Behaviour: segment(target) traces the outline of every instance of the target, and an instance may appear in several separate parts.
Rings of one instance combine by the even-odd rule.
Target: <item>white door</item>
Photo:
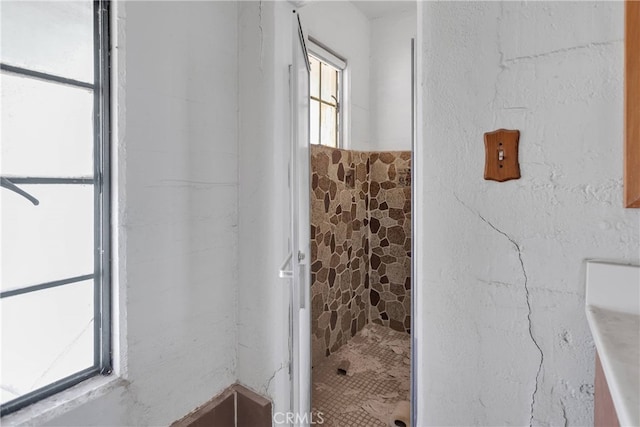
[[[311,356],[310,321],[310,183],[309,90],[309,65],[304,36],[298,15],[294,13],[293,32],[293,63],[291,67],[291,102],[292,126],[290,176],[291,204],[291,242],[292,254],[291,265],[293,273],[291,299],[291,319],[292,405],[294,416],[294,424],[302,426],[309,424],[311,415]]]

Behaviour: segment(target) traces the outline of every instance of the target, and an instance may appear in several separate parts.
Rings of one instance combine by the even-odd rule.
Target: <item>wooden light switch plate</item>
[[[514,179],[518,179],[521,177],[518,156],[518,149],[520,132],[516,130],[499,129],[492,132],[488,132],[484,134],[485,150],[485,162],[484,179],[502,182]]]

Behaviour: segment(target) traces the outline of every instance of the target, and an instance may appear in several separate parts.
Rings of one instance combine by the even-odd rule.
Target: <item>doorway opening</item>
[[[311,214],[310,240],[311,260],[310,308],[311,374],[311,408],[315,418],[331,425],[410,425],[412,301],[412,206],[413,76],[412,41],[416,34],[416,3],[407,1],[363,2],[313,2],[298,11],[309,39],[345,62],[340,71],[340,102],[336,96],[334,107],[340,111],[327,111],[327,128],[337,129],[339,144],[312,144],[310,148],[311,180],[310,186]],[[319,80],[317,98],[321,99],[323,82],[330,88],[338,87],[337,82]],[[313,103],[314,78],[321,79],[320,73],[315,77],[312,66],[310,75],[311,99]],[[323,129],[322,114],[318,112],[318,129]]]

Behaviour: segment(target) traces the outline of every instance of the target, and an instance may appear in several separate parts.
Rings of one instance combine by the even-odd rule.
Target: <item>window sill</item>
[[[90,378],[75,386],[26,407],[6,416],[2,417],[2,425],[7,426],[34,425],[40,425],[82,405],[92,401],[118,388],[125,388],[129,382],[113,374],[108,376],[98,376]]]

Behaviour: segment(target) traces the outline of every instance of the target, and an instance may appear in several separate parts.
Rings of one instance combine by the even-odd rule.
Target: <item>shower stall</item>
[[[314,365],[337,350],[368,323],[383,325],[397,331],[410,333],[411,319],[411,152],[361,152],[314,145],[311,149],[311,255],[312,359]]]
[[[312,408],[330,422],[386,425],[391,417],[408,425],[408,403],[410,399],[411,261],[412,250],[411,203],[411,151],[377,152],[345,150],[317,145],[311,145],[311,315],[312,377]],[[400,404],[402,413],[395,413]]]

